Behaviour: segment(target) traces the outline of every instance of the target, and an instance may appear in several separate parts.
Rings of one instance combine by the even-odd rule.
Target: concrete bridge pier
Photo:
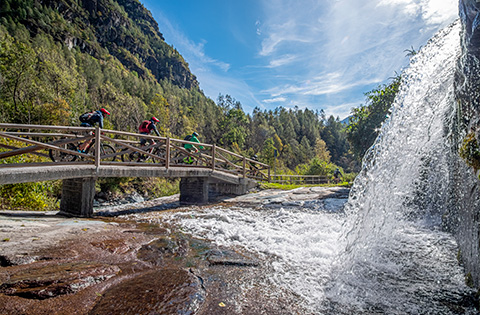
[[[209,198],[208,190],[209,182],[208,177],[194,177],[188,178],[181,178],[180,183],[180,204],[203,204],[208,202]]]
[[[60,214],[78,217],[93,217],[93,202],[95,194],[95,178],[85,178],[63,179],[61,202],[60,205]]]
[[[244,195],[249,189],[253,188],[258,184],[254,181],[249,179],[240,179],[238,184],[229,183],[216,180],[210,177],[189,177],[185,178],[182,178],[180,182],[180,204],[204,204],[221,196]]]

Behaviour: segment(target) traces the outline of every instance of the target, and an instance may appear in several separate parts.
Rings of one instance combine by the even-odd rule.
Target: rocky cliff
[[[457,105],[456,111],[457,115],[451,131],[452,144],[453,150],[458,152],[461,158],[451,162],[451,171],[450,212],[446,219],[446,224],[455,233],[460,248],[459,257],[465,266],[467,283],[473,286],[480,287],[480,192],[479,180],[480,160],[480,149],[478,145],[480,137],[480,26],[478,22],[480,17],[480,3],[475,0],[459,0],[459,13],[462,24],[461,44],[462,48],[462,54],[458,61],[458,66],[455,79],[455,89]]]
[[[113,55],[128,69],[137,73],[140,77],[161,80],[165,79],[182,88],[198,88],[198,83],[195,76],[190,72],[188,65],[180,54],[172,47],[166,43],[157,23],[153,18],[150,12],[137,0],[119,0],[115,1],[103,0],[82,0],[78,1],[68,0],[55,1],[51,0],[38,0],[28,5],[33,10],[40,11],[42,15],[54,16],[48,24],[41,20],[29,18],[21,22],[26,25],[32,35],[42,32],[49,34],[56,40],[64,43],[71,48],[77,48],[99,59],[106,58],[107,54]],[[16,5],[24,7],[26,4],[19,3]],[[27,17],[34,15],[26,14]]]

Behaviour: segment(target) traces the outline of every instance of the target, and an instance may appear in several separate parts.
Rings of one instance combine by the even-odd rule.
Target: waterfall
[[[456,64],[460,53],[460,23],[456,22],[440,31],[413,58],[409,67],[402,74],[403,81],[390,115],[374,145],[366,155],[362,172],[356,179],[345,207],[345,199],[319,200],[300,198],[306,190],[290,192],[292,198],[285,198],[286,194],[277,192],[266,196],[260,192],[249,199],[256,199],[256,204],[238,203],[184,209],[168,214],[152,214],[144,218],[151,222],[165,222],[179,226],[182,231],[224,247],[252,254],[263,262],[258,265],[265,277],[249,287],[259,286],[274,297],[289,291],[308,314],[476,314],[471,290],[465,283],[464,271],[457,258],[458,245],[453,235],[442,230],[442,217],[451,205],[451,187],[454,182],[450,165],[456,158],[451,149],[454,138],[451,125],[455,119],[454,77]],[[312,191],[320,192],[324,187],[314,187]],[[243,301],[237,300],[239,310]]]
[[[401,88],[392,107],[391,116],[384,124],[378,137],[364,158],[362,172],[356,179],[345,210],[350,216],[345,225],[346,248],[340,256],[339,262],[334,270],[335,278],[329,291],[330,299],[335,303],[352,306],[367,311],[381,310],[391,313],[425,313],[425,305],[443,313],[442,305],[452,300],[451,289],[462,285],[464,278],[461,272],[453,271],[458,263],[455,256],[457,251],[456,245],[451,236],[441,231],[441,216],[447,212],[449,182],[450,140],[449,127],[455,115],[454,80],[456,65],[460,52],[460,22],[455,22],[435,35],[411,61],[410,67],[403,72]]]
[[[385,122],[377,139],[364,158],[362,171],[355,181],[346,209],[354,218],[349,221],[354,224],[349,230],[347,251],[354,253],[354,248],[383,237],[389,238],[390,228],[413,216],[428,219],[438,218],[435,214],[445,212],[441,209],[448,185],[448,155],[450,151],[445,127],[454,114],[454,101],[453,84],[456,62],[460,54],[459,34],[461,25],[457,22],[437,33],[419,53],[412,59],[410,67],[404,71],[400,90],[392,107],[391,117]]]

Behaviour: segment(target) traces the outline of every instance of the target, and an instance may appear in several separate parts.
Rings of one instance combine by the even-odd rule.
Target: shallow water
[[[464,283],[463,271],[456,259],[456,243],[451,235],[437,230],[427,229],[411,224],[406,224],[394,232],[388,240],[384,240],[382,253],[367,260],[348,271],[339,269],[346,242],[342,235],[344,224],[348,218],[342,211],[345,200],[328,200],[323,207],[314,210],[301,207],[289,207],[269,205],[254,208],[246,207],[230,207],[194,208],[166,215],[151,215],[150,221],[176,223],[183,231],[196,237],[209,240],[219,245],[256,254],[267,267],[269,273],[266,277],[272,286],[280,286],[300,296],[312,313],[359,313],[371,311],[394,314],[453,314],[476,313],[471,304],[471,293]],[[336,211],[332,211],[331,203],[337,205]]]
[[[297,294],[312,313],[331,314],[367,314],[376,313],[399,314],[478,314],[473,305],[473,291],[465,285],[464,272],[457,259],[458,248],[453,236],[442,231],[440,225],[448,184],[448,145],[444,127],[454,113],[453,80],[455,65],[459,52],[460,23],[455,23],[440,32],[416,55],[410,67],[403,74],[402,88],[392,109],[392,115],[365,159],[363,172],[357,177],[346,206],[341,200],[304,200],[300,202],[278,202],[254,207],[234,206],[194,208],[154,218],[156,222],[166,221],[176,224],[193,236],[210,240],[217,244],[257,254],[268,268],[267,280],[273,285],[280,286]]]

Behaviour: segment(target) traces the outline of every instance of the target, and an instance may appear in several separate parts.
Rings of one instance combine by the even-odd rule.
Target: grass
[[[345,182],[341,182],[343,183],[336,184],[330,183],[332,184],[306,184],[302,185],[298,184],[291,184],[269,183],[261,183],[260,187],[262,188],[260,189],[275,189],[286,190],[290,190],[302,187],[350,187],[352,183]]]

